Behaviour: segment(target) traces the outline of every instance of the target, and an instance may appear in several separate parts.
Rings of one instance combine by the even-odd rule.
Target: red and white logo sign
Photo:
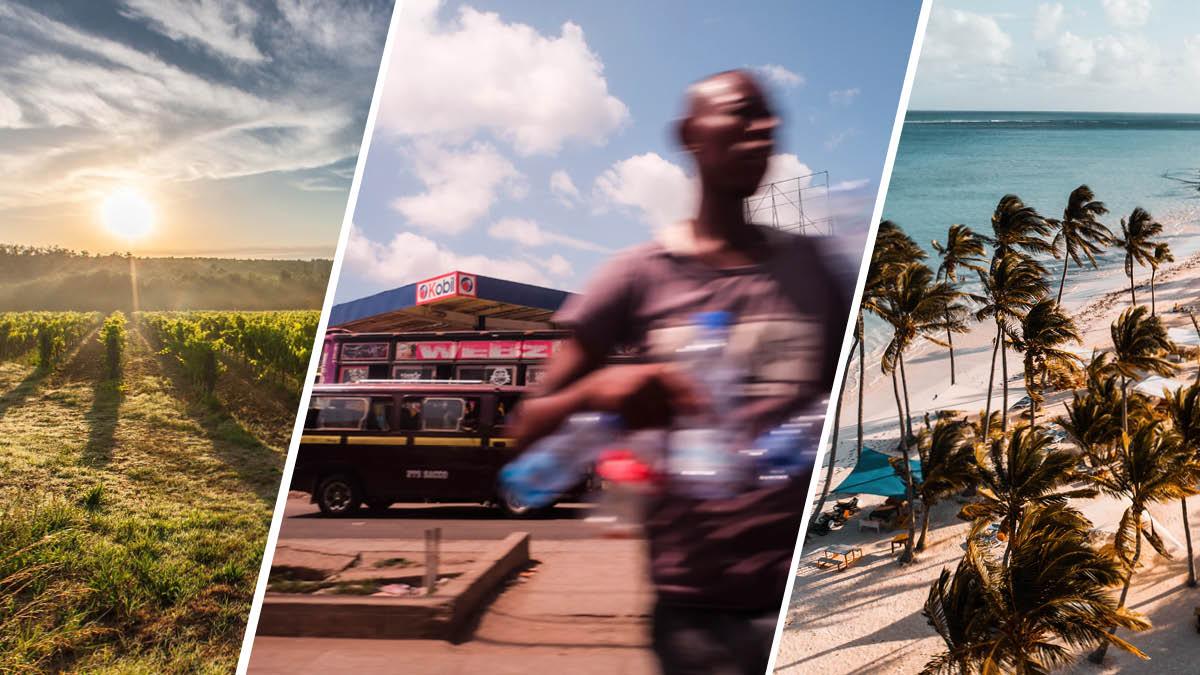
[[[453,297],[476,297],[476,276],[459,272],[452,272],[417,283],[416,291],[416,303],[420,305]]]
[[[487,341],[441,341],[397,342],[395,361],[450,361],[454,360],[541,361],[549,358],[558,351],[562,341],[556,340],[491,340]]]

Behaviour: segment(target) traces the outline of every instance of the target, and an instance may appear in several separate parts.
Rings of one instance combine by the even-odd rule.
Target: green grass
[[[239,422],[241,411],[224,407],[219,390],[214,400],[201,401],[170,364],[148,347],[136,331],[130,331],[119,382],[108,378],[102,345],[92,335],[52,373],[37,376],[29,363],[0,363],[0,588],[0,672],[68,671],[96,673],[232,672],[238,654],[280,476],[283,454]],[[287,417],[277,423],[291,427]]]

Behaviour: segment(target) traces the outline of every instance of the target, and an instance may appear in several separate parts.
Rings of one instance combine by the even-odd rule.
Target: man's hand
[[[612,366],[596,371],[582,379],[575,385],[581,389],[582,409],[618,413],[629,427],[634,429],[666,426],[675,415],[698,413],[710,404],[689,378],[670,364],[639,364]]]
[[[571,414],[582,411],[612,412],[620,414],[628,428],[637,429],[667,426],[675,415],[684,415],[704,411],[710,404],[688,377],[670,364],[638,364],[605,367],[595,371],[563,389],[545,396],[522,400],[517,409],[515,434],[517,447],[522,449],[551,433]]]

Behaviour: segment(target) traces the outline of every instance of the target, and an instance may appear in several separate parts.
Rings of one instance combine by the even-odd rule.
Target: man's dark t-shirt
[[[790,235],[764,228],[772,253],[766,263],[716,270],[691,255],[691,226],[684,224],[663,231],[656,241],[622,252],[603,268],[583,294],[570,299],[555,319],[573,329],[578,340],[590,353],[609,353],[622,346],[650,360],[666,360],[694,336],[693,316],[699,312],[722,310],[733,316],[728,352],[748,370],[748,378],[733,414],[746,442],[829,394],[849,311],[849,299],[830,268],[830,255],[819,239]],[[754,490],[726,500],[697,501],[668,490],[652,499],[646,515],[653,579],[661,602],[728,609],[763,610],[780,606],[807,494],[811,469],[787,482]]]

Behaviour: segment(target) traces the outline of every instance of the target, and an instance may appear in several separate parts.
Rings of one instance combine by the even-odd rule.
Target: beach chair
[[[878,533],[882,531],[882,522],[876,519],[860,519],[857,521],[858,527],[858,531],[861,531],[865,529],[871,529]]]
[[[893,556],[896,551],[897,547],[903,548],[906,544],[909,538],[909,534],[907,532],[903,532],[892,537],[890,541],[891,550],[890,552]]]

